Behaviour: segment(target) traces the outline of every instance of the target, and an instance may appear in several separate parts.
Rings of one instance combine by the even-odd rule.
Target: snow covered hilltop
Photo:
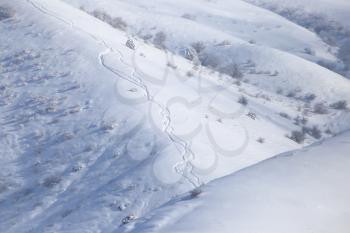
[[[314,8],[313,1],[298,0],[296,6],[281,0],[202,0],[184,1],[154,0],[150,1],[132,0],[1,0],[0,8],[0,232],[8,233],[73,232],[178,232],[267,232],[327,232],[348,233],[350,208],[349,166],[350,94],[350,30],[347,18],[350,14],[350,4],[345,1],[324,0]]]

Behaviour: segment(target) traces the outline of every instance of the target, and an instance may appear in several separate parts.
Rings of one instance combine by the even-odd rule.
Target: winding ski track
[[[72,28],[79,30],[86,34],[94,40],[99,44],[105,47],[105,50],[99,53],[98,57],[100,65],[104,67],[104,68],[118,77],[123,79],[142,89],[147,100],[149,103],[157,105],[162,115],[164,128],[163,131],[167,136],[171,142],[181,147],[183,151],[181,156],[183,161],[182,161],[174,165],[175,172],[179,174],[196,188],[202,185],[200,179],[194,172],[194,167],[192,164],[191,160],[195,159],[195,155],[191,149],[190,143],[180,138],[173,133],[171,113],[168,107],[159,102],[154,99],[149,90],[147,86],[139,76],[141,76],[136,69],[127,63],[123,60],[124,56],[119,50],[115,49],[111,46],[104,40],[89,32],[75,25],[73,21],[64,18],[47,9],[39,3],[34,0],[27,0],[27,2],[42,13],[46,15],[54,18],[62,22]],[[132,70],[130,77],[125,75],[112,67],[107,65],[105,57],[111,54],[118,55],[120,62],[125,65]]]

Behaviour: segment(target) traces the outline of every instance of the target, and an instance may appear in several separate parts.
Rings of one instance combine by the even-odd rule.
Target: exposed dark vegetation
[[[330,104],[330,107],[337,110],[343,110],[347,109],[348,103],[347,105],[347,101],[343,100],[339,101],[338,101],[334,103]]]
[[[126,31],[126,30],[128,26],[126,22],[120,17],[112,17],[108,14],[105,12],[101,10],[95,10],[91,12],[88,11],[83,8],[80,8],[91,15],[107,23],[113,27],[114,28],[121,30]]]
[[[5,7],[0,6],[0,21],[10,18],[14,16],[14,11],[12,9]]]
[[[246,97],[242,96],[238,99],[238,103],[242,104],[243,105],[248,105],[248,99]]]
[[[300,144],[304,142],[305,138],[305,133],[302,131],[292,131],[291,135],[290,135],[287,137],[294,141]]]

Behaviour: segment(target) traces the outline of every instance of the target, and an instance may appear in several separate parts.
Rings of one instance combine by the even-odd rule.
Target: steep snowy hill
[[[200,0],[192,1],[178,1],[170,3],[166,0],[146,1],[112,1],[108,0],[98,1],[64,0],[67,2],[109,23],[113,26],[125,30],[130,36],[135,35],[142,38],[147,42],[155,44],[157,47],[166,48],[174,53],[190,58],[198,56],[199,61],[205,66],[237,78],[237,74],[233,66],[245,73],[243,80],[268,91],[277,92],[282,89],[287,96],[290,92],[299,92],[299,96],[313,93],[322,101],[337,98],[331,90],[336,88],[338,93],[343,92],[344,98],[349,99],[349,82],[339,75],[324,68],[320,64],[337,71],[344,70],[344,64],[336,58],[337,48],[327,44],[313,32],[290,21],[272,12],[241,1],[204,1]],[[318,84],[320,80],[326,83],[327,89],[319,89]]]
[[[0,232],[123,232],[133,225],[124,223],[146,216],[153,210],[186,192],[213,180],[233,173],[284,152],[294,150],[350,129],[350,114],[346,103],[350,101],[350,82],[343,77],[313,62],[319,60],[336,61],[334,54],[328,51],[328,46],[314,34],[270,12],[240,1],[233,3],[225,1],[217,5],[210,1],[183,5],[156,0],[160,22],[146,22],[155,9],[140,1],[114,3],[123,5],[126,12],[145,12],[139,20],[164,29],[166,24],[175,23],[180,27],[167,27],[175,37],[163,41],[161,33],[151,40],[136,38],[138,25],[130,15],[126,32],[122,30],[127,26],[118,14],[109,16],[102,12],[90,12],[100,7],[98,2],[90,1],[82,9],[60,0],[2,0],[0,6],[0,160]],[[283,30],[268,34],[262,29],[252,38],[263,41],[259,44],[250,42],[239,31],[243,28],[270,28],[281,23]],[[225,5],[234,15],[237,27],[223,34],[225,27],[215,29],[214,23],[223,15],[223,26],[228,19],[223,10]],[[205,37],[206,33],[213,35],[202,51],[193,51],[193,42]],[[191,20],[181,16],[188,11],[198,9],[198,19],[202,19],[188,28]],[[217,16],[212,22],[207,13],[214,10]],[[188,42],[176,35],[189,33]],[[171,16],[174,8],[179,9],[179,17]],[[112,9],[116,6],[106,1],[105,9]],[[242,9],[251,12],[251,18],[242,13]],[[180,46],[185,53],[175,54]],[[202,61],[211,61],[202,66],[196,57]],[[186,55],[193,55],[193,59],[185,59]]]
[[[350,210],[350,187],[348,183],[350,176],[349,168],[350,164],[350,132],[327,141],[298,151],[285,153],[229,176],[210,183],[198,197],[194,198],[185,195],[169,203],[135,224],[135,228],[132,232],[145,232],[149,233],[162,232],[174,233],[197,232],[210,233],[214,232],[227,233],[237,232],[241,233],[256,232],[266,233],[293,232],[305,233],[310,232],[335,232],[344,233],[349,232],[350,226],[349,220]]]

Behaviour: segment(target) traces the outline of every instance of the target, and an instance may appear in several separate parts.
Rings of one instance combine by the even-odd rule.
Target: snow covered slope
[[[339,61],[335,64],[323,61],[318,62],[318,63],[347,77],[350,78],[350,16],[350,2],[341,0],[334,1],[326,0],[298,0],[294,1],[276,0],[246,0],[246,1],[276,13],[316,34],[325,42],[331,46]]]
[[[259,34],[265,45],[250,43],[235,31],[245,26],[240,23],[230,36],[232,44],[210,43],[200,55],[210,54],[214,61],[237,58],[227,63],[219,62],[220,68],[238,63],[241,77],[231,77],[229,71],[224,74],[191,61],[138,38],[134,38],[127,32],[120,30],[124,24],[117,18],[112,20],[118,24],[112,26],[78,8],[59,0],[5,0],[0,2],[0,176],[0,232],[123,232],[129,227],[122,222],[142,217],[177,196],[203,184],[253,165],[280,153],[296,149],[350,129],[350,116],[348,108],[330,106],[333,102],[350,100],[350,84],[347,79],[314,63],[318,59],[336,60],[333,54],[328,52],[327,47],[316,35],[271,13],[273,18],[263,23],[269,26],[275,20],[282,20],[290,30],[295,30],[298,36],[285,37],[282,32],[277,32],[270,38],[264,33]],[[316,54],[308,54],[306,59],[298,52],[305,44],[315,47]],[[266,11],[237,0],[239,7],[251,9],[262,17]],[[281,43],[273,42],[273,38],[281,36]],[[289,40],[292,45],[289,49],[285,40]],[[176,39],[167,41],[174,46]],[[232,72],[237,66],[229,66]],[[299,38],[305,36],[305,43]],[[223,35],[218,42],[225,39]]]
[[[273,5],[286,8],[293,8],[293,9],[297,8],[302,9],[307,12],[313,14],[320,14],[325,16],[332,20],[336,21],[341,24],[346,28],[350,29],[350,17],[349,12],[350,6],[350,2],[346,0],[299,0],[292,1],[284,0],[247,0],[248,2],[252,2],[256,4],[260,4]]]
[[[186,50],[195,49],[202,64],[215,70],[232,75],[232,66],[237,66],[245,73],[244,80],[266,90],[276,92],[282,88],[286,93],[300,91],[302,95],[308,93],[313,93],[323,100],[337,98],[330,89],[344,87],[341,91],[349,99],[349,82],[339,75],[326,69],[317,63],[326,64],[336,70],[338,66],[342,66],[336,57],[336,49],[325,43],[314,33],[272,12],[241,1],[182,1],[170,2],[165,0],[147,1],[112,1],[108,0],[96,1],[65,0],[65,1],[113,24],[123,23],[123,28],[130,35],[135,35],[142,38],[147,42],[156,44],[156,46],[166,48],[174,53],[186,56]],[[320,89],[317,84],[321,80],[326,83],[327,89]],[[114,22],[108,18],[114,18]]]
[[[88,11],[99,10],[103,11],[112,16],[118,16],[126,22],[128,31],[136,34],[142,37],[152,37],[155,33],[164,32],[166,35],[166,45],[173,50],[179,49],[184,46],[195,42],[202,41],[208,43],[219,43],[225,40],[234,43],[250,42],[294,53],[305,53],[304,49],[307,48],[318,51],[317,57],[332,59],[332,55],[327,50],[327,45],[320,40],[316,35],[270,12],[246,3],[242,1],[207,1],[198,0],[192,1],[182,1],[171,2],[163,0],[149,1],[134,0],[130,1],[112,1],[108,0],[98,1],[91,0],[87,1],[73,0],[64,0],[67,2],[79,6]]]
[[[214,181],[204,188],[204,192],[194,199],[184,196],[169,203],[135,224],[135,228],[132,232],[143,232],[152,233],[159,232],[176,233],[197,232],[210,233],[214,232],[227,233],[237,232],[242,233],[254,232],[269,233],[289,232],[293,233],[298,232],[302,233],[313,232],[334,232],[345,233],[349,232],[350,224],[348,220],[350,215],[350,187],[348,183],[350,176],[349,168],[350,164],[350,133],[346,133],[335,138],[307,148],[297,151],[285,153],[232,175]]]

